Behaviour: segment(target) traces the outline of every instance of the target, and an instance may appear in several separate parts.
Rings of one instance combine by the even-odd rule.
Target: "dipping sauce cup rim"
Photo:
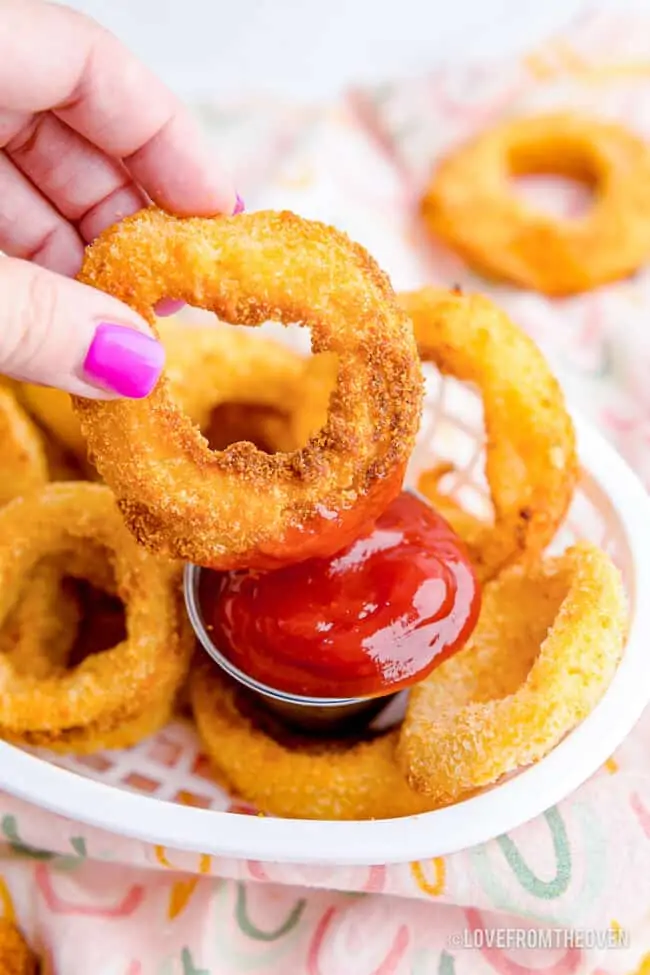
[[[307,708],[345,707],[391,695],[390,691],[385,695],[379,695],[343,698],[303,696],[278,689],[265,684],[251,677],[232,663],[214,644],[205,625],[199,602],[198,589],[199,578],[203,567],[187,562],[184,568],[183,582],[184,596],[187,613],[195,633],[204,649],[217,664],[231,677],[246,687],[268,698]]]

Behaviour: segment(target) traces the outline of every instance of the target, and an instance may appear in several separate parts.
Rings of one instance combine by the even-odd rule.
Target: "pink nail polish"
[[[158,301],[154,308],[155,314],[159,317],[166,317],[174,314],[184,307],[185,303],[183,301],[167,298],[163,298]]]
[[[157,340],[137,330],[111,323],[99,323],[84,362],[84,372],[93,383],[127,398],[139,399],[148,395],[155,386],[164,364],[165,355],[163,347]]]
[[[236,203],[233,212],[233,216],[244,212],[245,208],[245,203],[241,197],[237,192],[236,199]]]

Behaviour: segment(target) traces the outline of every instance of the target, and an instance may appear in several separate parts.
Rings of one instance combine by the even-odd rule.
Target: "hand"
[[[108,32],[73,10],[37,0],[0,0],[0,250],[11,256],[0,258],[0,372],[19,379],[55,386],[91,398],[140,397],[150,393],[162,367],[165,354],[144,321],[127,306],[98,291],[71,280],[81,266],[84,246],[106,227],[152,201],[173,213],[203,215],[241,210],[242,204],[211,158],[190,115],[174,95]]]

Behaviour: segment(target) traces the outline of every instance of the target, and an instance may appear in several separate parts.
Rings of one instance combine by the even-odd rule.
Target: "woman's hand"
[[[37,0],[0,0],[0,249],[11,257],[0,257],[0,373],[95,398],[147,396],[159,374],[165,358],[161,346],[150,335],[147,324],[128,307],[102,293],[71,280],[81,266],[84,246],[106,227],[152,201],[173,213],[204,215],[241,210],[241,202],[208,153],[193,119],[177,98],[108,32],[73,10]]]

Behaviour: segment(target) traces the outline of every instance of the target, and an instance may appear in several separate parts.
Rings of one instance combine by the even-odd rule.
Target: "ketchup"
[[[237,571],[221,574],[205,569],[201,574],[199,597],[204,619],[214,644],[234,665],[251,677],[276,689],[311,697],[369,697],[389,694],[422,679],[436,666],[466,642],[477,621],[480,605],[479,585],[461,542],[446,522],[428,504],[403,491],[360,538],[332,558],[310,560],[271,572]]]

